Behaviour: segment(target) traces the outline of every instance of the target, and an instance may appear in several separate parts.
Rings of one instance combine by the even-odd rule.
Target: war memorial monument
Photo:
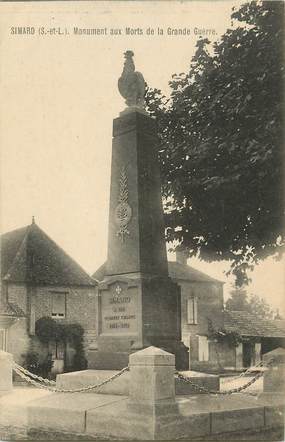
[[[135,71],[132,51],[126,51],[123,71],[118,82],[119,91],[125,99],[127,107],[113,123],[112,163],[109,218],[108,251],[106,274],[103,280],[99,282],[97,334],[98,332],[98,350],[91,353],[89,359],[89,367],[100,369],[120,369],[127,365],[130,353],[153,345],[175,354],[178,368],[188,369],[188,358],[187,349],[181,341],[180,300],[180,287],[168,277],[168,269],[161,195],[161,188],[155,120],[148,115],[144,108],[145,81],[141,73]]]
[[[9,434],[23,440],[61,440],[94,439],[179,440],[241,440],[256,440],[269,434],[273,437],[265,440],[277,440],[275,436],[284,432],[284,396],[279,392],[284,391],[285,349],[274,350],[264,362],[265,375],[262,394],[255,397],[241,392],[263,375],[258,371],[249,382],[244,378],[245,386],[220,392],[219,376],[212,376],[219,382],[215,388],[209,386],[207,377],[191,379],[191,372],[180,373],[189,367],[187,349],[180,341],[180,289],[168,276],[158,160],[157,154],[155,121],[144,110],[145,83],[141,74],[135,71],[132,51],[126,51],[124,71],[119,80],[119,90],[125,99],[128,107],[114,121],[107,267],[103,280],[99,281],[98,298],[98,349],[94,349],[90,357],[88,370],[59,374],[56,382],[36,376],[14,362],[11,354],[0,350],[0,436],[6,440]],[[15,387],[12,376],[13,371],[28,383],[38,388]]]

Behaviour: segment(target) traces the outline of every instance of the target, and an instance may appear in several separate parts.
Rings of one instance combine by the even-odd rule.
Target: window
[[[53,292],[52,295],[52,317],[59,318],[65,318],[66,310],[66,294],[64,293]]]
[[[197,298],[195,297],[191,297],[191,298],[187,300],[187,323],[190,324],[197,324]]]
[[[209,345],[208,338],[205,336],[199,336],[198,339],[198,347],[199,361],[208,361],[209,359]]]

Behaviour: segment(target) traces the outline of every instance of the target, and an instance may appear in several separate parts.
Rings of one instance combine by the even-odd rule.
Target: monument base
[[[117,351],[101,351],[95,350],[89,351],[87,356],[88,364],[88,369],[105,370],[120,370],[128,365],[129,357],[130,355],[139,349],[135,349],[129,352]],[[189,370],[189,361],[188,350],[186,346],[181,342],[172,342],[168,343],[164,342],[156,342],[154,341],[144,347],[138,348],[141,349],[148,347],[149,345],[153,345],[175,355],[176,363],[176,370]]]
[[[175,355],[177,370],[188,370],[189,366],[188,348],[181,342],[180,317],[180,288],[168,277],[137,273],[130,275],[114,275],[106,276],[104,280],[99,283],[98,310],[98,351],[89,351],[88,362],[88,368],[120,370],[128,365],[129,355],[152,345]]]
[[[130,353],[126,352],[107,352],[95,350],[93,351],[89,351],[87,358],[88,362],[88,369],[105,370],[120,370],[128,365],[129,357]]]

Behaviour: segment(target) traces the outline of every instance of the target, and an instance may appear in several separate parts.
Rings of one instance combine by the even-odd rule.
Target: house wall
[[[8,285],[7,294],[8,302],[14,303],[18,305],[23,311],[26,315],[28,308],[28,297],[27,293],[28,293],[26,285],[23,283],[15,284],[17,283],[9,283]]]
[[[216,329],[223,327],[223,284],[216,282],[195,282],[180,280],[175,280],[181,286],[181,323],[182,339],[185,345],[189,347],[190,346],[189,356],[190,360],[190,367],[198,369],[200,367],[211,366],[211,359],[214,353],[209,351],[209,361],[201,363],[199,361],[199,336],[206,336],[208,333],[209,322],[210,320]],[[197,298],[197,324],[189,324],[187,321],[187,300],[192,297]],[[216,365],[216,359],[212,362]]]
[[[10,326],[8,326],[6,333],[6,351],[12,354],[16,363],[22,364],[24,359],[24,355],[27,351],[29,346],[29,341],[30,339],[27,330],[27,317],[19,317],[14,320]],[[3,292],[7,297],[7,301],[11,303],[15,304],[20,307],[24,314],[28,313],[27,312],[27,289],[24,283],[6,283]]]
[[[94,341],[96,340],[96,305],[95,298],[97,289],[94,287],[73,287],[73,288],[61,286],[42,286],[34,288],[31,300],[34,311],[34,320],[36,321],[45,316],[51,317],[52,309],[52,298],[54,292],[61,292],[66,294],[66,311],[65,318],[55,318],[58,322],[65,323],[78,323],[83,327],[84,331],[85,346],[87,350],[90,346],[94,345]]]
[[[84,328],[84,342],[86,352],[91,347],[96,345],[96,304],[95,300],[97,287],[74,287],[52,286],[30,287],[23,284],[14,284],[8,284],[7,298],[8,302],[14,303],[20,307],[27,317],[17,319],[9,328],[7,334],[7,351],[13,354],[14,358],[17,363],[22,364],[26,353],[30,351],[35,351],[40,354],[46,355],[47,349],[35,339],[31,339],[34,334],[35,324],[36,320],[44,316],[51,317],[52,309],[52,300],[53,292],[59,292],[66,293],[66,313],[65,318],[60,319],[56,317],[56,320],[64,323],[78,323]]]
[[[230,368],[234,369],[236,366],[236,348],[227,344],[227,343],[222,344],[214,342],[211,342],[210,347],[210,357],[211,361],[217,365],[217,367],[222,368]]]
[[[182,334],[206,335],[208,332],[208,320],[211,320],[214,326],[218,328],[222,327],[223,321],[223,287],[221,283],[198,282],[182,281],[177,281],[181,288],[181,310]],[[197,298],[197,305],[198,307],[197,312],[198,318],[197,325],[187,324],[187,300],[193,296]]]
[[[29,348],[30,338],[27,331],[27,318],[17,318],[15,322],[8,328],[7,333],[7,352],[12,354],[15,362],[21,365],[25,359],[25,355]]]

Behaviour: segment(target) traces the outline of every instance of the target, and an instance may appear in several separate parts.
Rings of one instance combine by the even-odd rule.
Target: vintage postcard
[[[156,1],[5,1],[0,3],[1,102],[0,106],[1,184],[0,402],[0,440],[283,440],[284,426],[285,347],[283,171],[284,1]]]

